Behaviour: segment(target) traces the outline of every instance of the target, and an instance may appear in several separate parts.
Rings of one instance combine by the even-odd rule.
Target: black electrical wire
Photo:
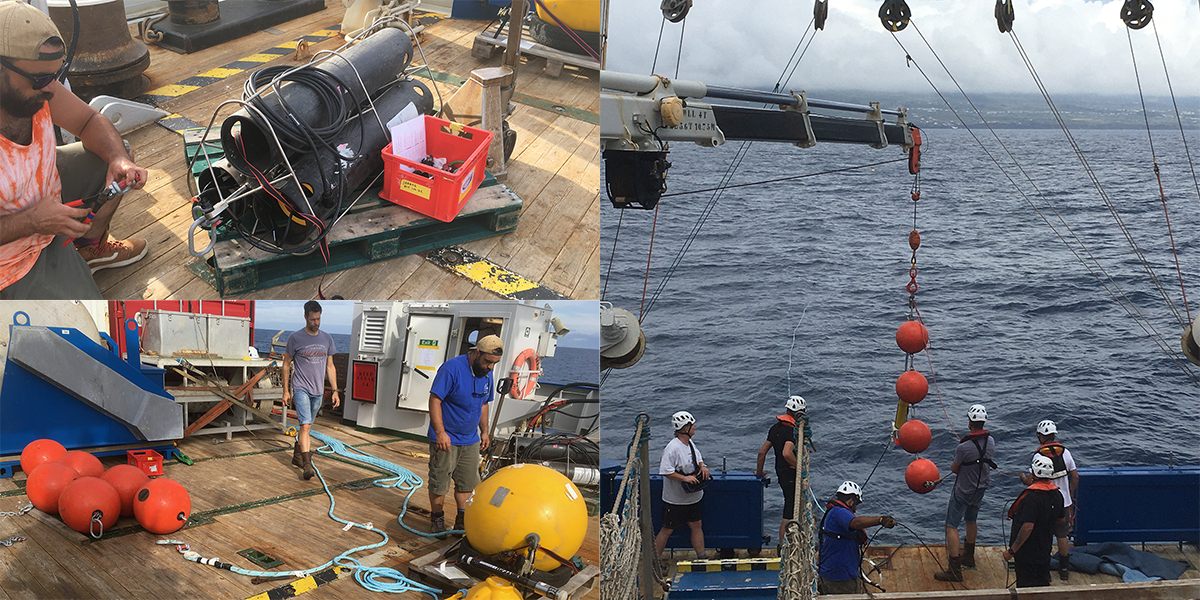
[[[359,157],[342,158],[334,144],[351,120],[365,117],[361,105],[346,101],[353,98],[346,83],[331,73],[310,67],[297,69],[287,66],[273,66],[260,69],[251,74],[245,85],[245,95],[275,133],[285,154],[298,156],[313,155],[321,179],[322,191],[304,199],[307,207],[298,207],[270,185],[268,176],[258,170],[246,160],[253,175],[270,198],[279,203],[288,220],[283,235],[286,239],[292,225],[292,213],[317,229],[317,236],[309,242],[293,248],[285,248],[283,242],[267,240],[256,233],[260,222],[266,222],[273,232],[277,232],[272,219],[264,218],[262,202],[272,201],[257,195],[248,200],[250,214],[254,215],[255,225],[248,230],[237,217],[231,220],[239,235],[255,248],[277,254],[298,254],[307,252],[320,243],[323,256],[328,257],[325,241],[331,227],[315,216],[314,200],[327,194],[332,186],[318,150],[323,147],[340,159],[332,168],[337,177],[337,204],[332,214],[339,214],[345,202],[345,178],[341,159],[354,160]],[[277,87],[282,83],[305,86],[315,94],[319,101],[318,114],[310,120],[321,125],[315,125],[296,119],[291,108],[281,94],[276,93],[278,108],[266,103],[258,92],[265,86]],[[360,123],[359,149],[363,146],[366,123]]]

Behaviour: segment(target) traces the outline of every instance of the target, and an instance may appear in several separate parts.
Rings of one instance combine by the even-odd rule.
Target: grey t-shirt
[[[960,465],[955,482],[955,491],[964,496],[973,494],[980,489],[987,489],[989,482],[989,473],[990,467],[985,463],[979,463],[968,465],[963,464],[980,458],[977,446],[974,442],[969,440],[958,444],[955,450],[954,461]],[[994,439],[990,436],[983,440],[979,440],[979,446],[984,448],[984,459],[994,459],[995,447]]]
[[[287,341],[285,353],[292,358],[291,386],[293,390],[300,389],[312,395],[320,395],[324,393],[327,357],[335,353],[334,343],[331,336],[324,331],[320,331],[315,335],[311,335],[304,329],[290,333]]]

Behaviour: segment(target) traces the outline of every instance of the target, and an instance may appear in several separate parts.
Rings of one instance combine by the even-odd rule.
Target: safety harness
[[[1066,476],[1068,471],[1065,462],[1065,447],[1060,443],[1056,441],[1050,441],[1039,446],[1037,453],[1051,459],[1054,470],[1050,479],[1056,479]]]
[[[985,464],[993,469],[998,469],[997,464],[991,459],[985,458],[985,452],[986,442],[990,435],[987,430],[981,430],[972,432],[961,438],[960,443],[964,443],[970,441],[974,444],[978,452],[978,456],[975,460],[963,462],[960,466],[980,465],[981,470]],[[980,440],[983,440],[982,445]]]
[[[1017,513],[1018,508],[1025,497],[1030,490],[1041,491],[1058,491],[1058,486],[1049,480],[1037,480],[1024,489],[1011,506],[1008,513],[1008,519],[1013,519]]]

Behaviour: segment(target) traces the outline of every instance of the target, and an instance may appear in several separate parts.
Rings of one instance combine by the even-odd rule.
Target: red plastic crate
[[[127,463],[138,468],[151,478],[158,477],[163,475],[163,460],[161,455],[154,450],[131,450],[127,452]]]
[[[449,222],[455,218],[483,180],[487,156],[492,134],[485,130],[456,124],[423,114],[426,138],[426,153],[435,157],[447,159],[448,163],[463,161],[462,167],[453,173],[393,155],[391,143],[381,151],[385,167],[382,197],[397,204],[442,221]],[[402,165],[430,175],[425,177],[403,169]]]

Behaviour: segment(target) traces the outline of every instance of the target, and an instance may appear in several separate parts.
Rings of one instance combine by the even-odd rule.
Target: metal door
[[[397,404],[397,408],[427,412],[429,395],[433,380],[437,370],[448,358],[450,332],[453,318],[448,315],[433,315],[411,314],[408,319],[408,325],[405,332],[404,352]]]

